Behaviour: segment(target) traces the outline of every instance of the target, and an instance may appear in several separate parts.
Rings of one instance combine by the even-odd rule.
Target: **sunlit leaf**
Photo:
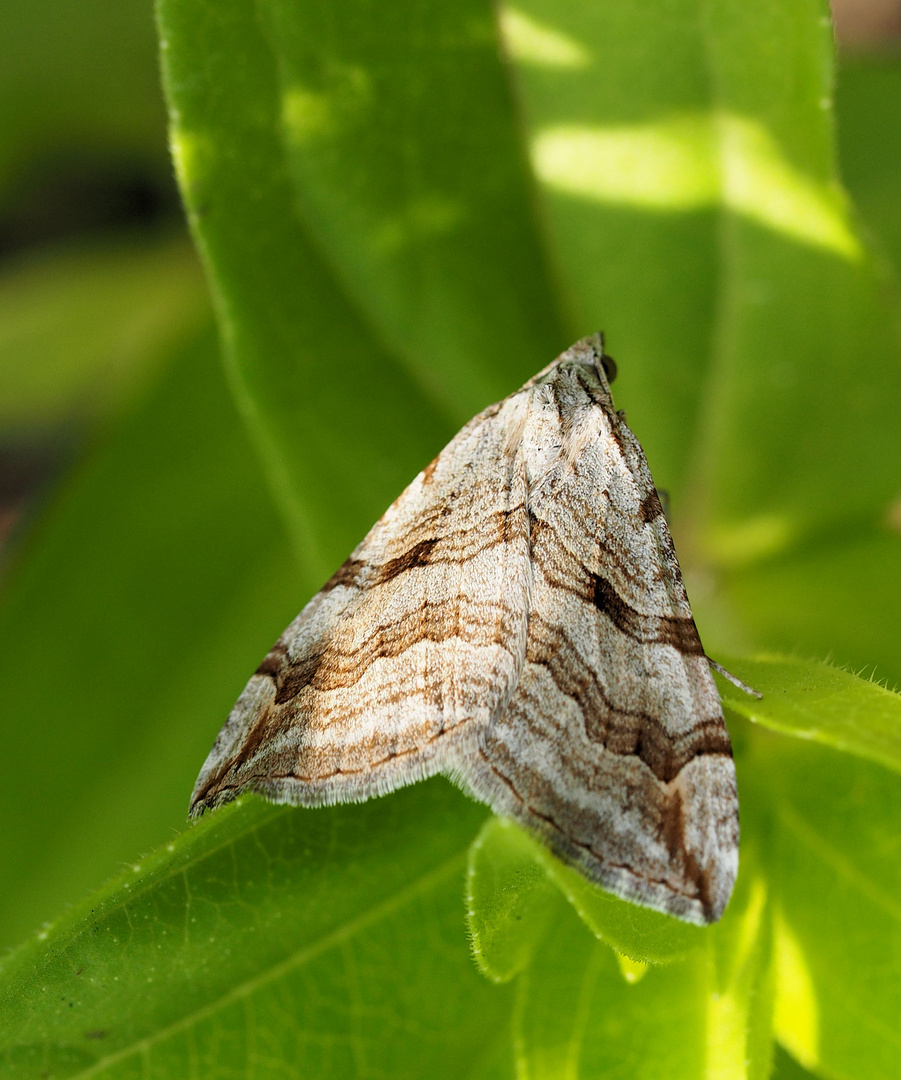
[[[736,897],[721,926],[703,931],[706,940],[683,960],[649,969],[638,980],[625,979],[612,951],[592,938],[572,914],[561,913],[528,970],[517,980],[516,1045],[520,1074],[538,1080],[560,1077],[600,1078],[619,1075],[642,1078],[694,1078],[705,1075],[761,1080],[768,1075],[770,1056],[769,1029],[772,1003],[768,911],[764,886],[758,877],[745,893]]]
[[[785,657],[762,657],[757,659],[730,662],[733,672],[763,694],[760,699],[749,696],[723,679],[719,680],[727,707],[764,726],[785,734],[818,742],[873,760],[901,772],[901,696],[873,682],[825,664]]]
[[[775,1031],[780,1040],[804,1066],[832,1077],[896,1078],[899,1074],[899,1037],[895,1021],[901,1010],[901,865],[897,822],[901,819],[901,785],[895,772],[831,749],[758,732],[745,786],[746,804],[765,802],[769,808],[768,842],[759,851],[762,866],[772,886],[776,907],[776,996]]]

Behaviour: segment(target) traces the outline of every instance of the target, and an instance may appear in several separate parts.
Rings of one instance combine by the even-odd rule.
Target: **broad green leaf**
[[[828,104],[831,94],[831,35],[825,3],[777,0],[750,7],[735,0],[683,0],[666,6],[527,0],[507,6],[507,39],[523,98],[529,149],[549,213],[551,241],[580,325],[604,325],[621,373],[618,396],[646,447],[658,484],[675,492],[675,517],[706,559],[733,565],[789,549],[806,533],[861,515],[881,514],[896,495],[901,460],[895,368],[899,342],[881,280],[854,231],[836,178]],[[836,455],[836,401],[840,403],[844,450]]]
[[[508,1023],[510,995],[477,975],[466,944],[460,900],[467,846],[485,812],[442,781],[432,781],[368,806],[315,811],[271,807],[253,798],[216,813],[73,911],[10,957],[2,970],[0,1058],[5,1076],[168,1078],[201,1074],[208,1080],[231,1077],[383,1075],[397,1077],[486,1075],[482,1064],[493,1064]],[[423,844],[420,820],[439,821]]]
[[[122,866],[184,826],[189,795],[199,767],[244,681],[303,599],[282,529],[222,379],[215,345],[210,334],[172,359],[166,377],[139,409],[129,412],[118,431],[74,475],[24,551],[16,573],[6,584],[0,618],[0,707],[10,761],[0,793],[0,818],[16,824],[0,835],[0,933],[4,945],[13,943]]]
[[[826,664],[786,657],[761,657],[751,660],[729,661],[729,669],[764,695],[759,700],[749,696],[722,678],[718,679],[725,705],[759,724],[785,734],[817,742],[870,759],[901,772],[901,697],[877,684]]]
[[[901,1011],[901,866],[898,856],[898,822],[901,818],[901,784],[893,771],[833,750],[756,730],[741,792],[746,808],[768,806],[769,828],[757,854],[772,888],[776,909],[776,998],[775,1029],[778,1038],[803,1065],[826,1076],[845,1078],[898,1078],[901,1058],[897,1019]]]
[[[209,304],[195,254],[184,238],[137,242],[133,236],[98,248],[46,251],[0,276],[0,425],[11,429],[72,423],[75,418],[92,421],[117,414],[158,379],[158,368],[168,360],[173,347],[209,323]]]
[[[560,915],[529,969],[517,981],[516,1044],[519,1074],[532,1080],[621,1076],[694,1080],[699,1076],[764,1079],[769,1074],[771,991],[768,907],[764,882],[757,876],[751,887],[735,898],[720,926],[706,930],[704,943],[679,962],[648,969],[640,979],[631,982],[624,978],[611,950],[591,938],[572,915]]]
[[[509,128],[514,115],[490,34],[490,9],[482,4],[377,8],[345,4],[337,21],[333,9],[240,0],[212,9],[196,0],[160,0],[164,71],[173,119],[173,141],[182,187],[218,303],[236,392],[257,440],[306,565],[322,580],[410,478],[441,446],[458,422],[544,365],[562,344],[536,244],[520,156]],[[310,501],[328,510],[327,527],[315,531],[299,510]],[[481,378],[481,368],[497,362],[501,378]],[[302,162],[298,157],[305,132],[315,139]],[[460,144],[462,132],[486,134]],[[399,327],[416,310],[416,326]],[[440,62],[449,47],[453,63]]]
[[[446,404],[451,416],[460,421],[511,390],[570,343],[557,320],[553,285],[542,254],[536,211],[519,141],[516,104],[497,44],[495,10],[483,0],[465,0],[449,5],[410,0],[405,5],[375,6],[359,0],[343,0],[340,21],[329,10],[288,0],[263,0],[258,5],[279,79],[281,138],[300,211],[337,277],[369,324]]]

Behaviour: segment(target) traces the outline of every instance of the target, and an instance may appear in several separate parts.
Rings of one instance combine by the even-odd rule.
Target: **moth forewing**
[[[399,497],[337,572],[285,631],[248,684],[202,770],[192,799],[192,815],[253,789],[277,801],[309,805],[361,800],[454,767],[455,757],[477,752],[477,733],[509,699],[522,667],[526,632],[528,573],[528,519],[522,454],[505,450],[509,424],[506,402],[472,420]]]
[[[625,898],[697,923],[721,916],[737,873],[738,820],[734,765],[718,697],[691,613],[672,540],[640,445],[612,404],[602,337],[582,339],[508,399],[479,413],[411,484],[284,634],[247,685],[202,770],[191,805],[194,815],[252,788],[277,801],[311,805],[363,799],[442,771],[501,814],[511,815],[594,882]]]

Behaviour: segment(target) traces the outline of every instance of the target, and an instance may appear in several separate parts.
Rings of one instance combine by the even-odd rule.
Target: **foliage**
[[[901,65],[851,65],[839,85],[840,154],[867,225],[852,215],[834,165],[831,32],[815,0],[523,3],[496,13],[485,1],[310,4],[291,0],[160,0],[158,12],[176,169],[219,319],[226,379],[185,249],[169,237],[136,249],[121,238],[41,252],[44,278],[24,259],[0,278],[0,332],[25,379],[10,381],[19,417],[57,420],[76,407],[95,425],[92,443],[15,559],[0,613],[0,691],[12,752],[4,790],[2,925],[10,944],[138,851],[159,847],[10,954],[0,972],[0,1060],[7,1076],[188,1076],[745,1077],[899,1077],[901,699],[855,670],[901,678],[901,645],[890,618],[901,602],[897,424],[898,306],[890,262],[901,257],[901,213],[891,157],[871,130],[901,104]],[[712,929],[690,928],[601,894],[439,779],[361,806],[302,813],[246,799],[186,828],[186,796],[215,732],[260,654],[414,473],[476,409],[510,391],[578,336],[603,326],[622,373],[614,388],[671,502],[677,543],[706,649],[765,694],[758,703],[721,684],[740,774],[742,870],[727,916]],[[78,64],[80,98],[37,107],[34,127],[62,131],[76,112],[84,140],[121,139],[121,119]],[[64,88],[63,4],[48,4],[41,32],[18,2],[7,10]],[[149,40],[137,5],[92,0],[83,31],[112,25],[136,56]],[[134,65],[134,140],[157,153],[145,65]],[[40,141],[9,126],[0,139],[23,162]],[[112,329],[146,327],[126,348]],[[53,303],[56,334],[35,313]],[[98,299],[116,284],[116,314]]]

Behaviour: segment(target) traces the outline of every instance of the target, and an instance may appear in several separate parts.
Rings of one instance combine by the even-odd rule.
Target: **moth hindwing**
[[[275,801],[314,806],[365,799],[442,772],[499,813],[516,819],[586,877],[620,896],[698,924],[720,918],[737,873],[738,811],[734,765],[718,696],[692,616],[672,540],[642,449],[612,402],[608,378],[614,370],[598,334],[578,342],[514,394],[474,417],[408,487],[276,643],[242,693],[201,770],[190,807],[194,816],[252,789]]]

